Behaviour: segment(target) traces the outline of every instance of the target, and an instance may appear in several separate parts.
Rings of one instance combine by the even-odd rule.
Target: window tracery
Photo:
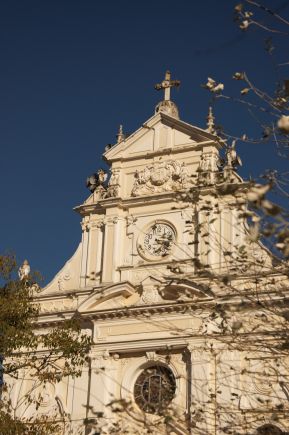
[[[174,397],[176,389],[176,383],[175,378],[171,370],[166,367],[159,365],[155,365],[144,369],[137,379],[134,388],[134,395],[135,401],[141,410],[147,413],[162,415],[167,407]]]

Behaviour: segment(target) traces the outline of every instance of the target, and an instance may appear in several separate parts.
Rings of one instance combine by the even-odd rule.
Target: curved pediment
[[[104,288],[95,289],[93,293],[85,300],[81,304],[78,309],[79,314],[98,311],[126,308],[124,307],[143,305],[150,305],[177,302],[194,301],[214,298],[214,294],[208,287],[203,285],[185,281],[172,281],[166,285],[161,281],[148,277],[142,284],[142,290],[141,295],[129,281],[115,284]]]
[[[87,299],[82,302],[78,309],[78,313],[82,313],[94,311],[117,308],[124,308],[125,306],[132,305],[134,301],[138,299],[139,296],[134,287],[130,282],[126,281],[127,282],[118,283],[104,288],[96,289],[94,291]]]

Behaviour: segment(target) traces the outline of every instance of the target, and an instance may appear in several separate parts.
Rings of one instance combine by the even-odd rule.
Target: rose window
[[[175,394],[176,386],[175,378],[172,372],[168,368],[161,366],[152,366],[145,369],[137,378],[134,388],[134,397],[136,403],[143,412],[161,415],[173,399]]]

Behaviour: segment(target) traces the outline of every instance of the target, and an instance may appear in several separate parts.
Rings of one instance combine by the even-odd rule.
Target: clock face
[[[167,224],[163,223],[156,223],[150,227],[145,233],[143,240],[143,249],[145,253],[155,258],[159,257],[163,257],[169,254],[175,241],[175,232],[172,227]]]

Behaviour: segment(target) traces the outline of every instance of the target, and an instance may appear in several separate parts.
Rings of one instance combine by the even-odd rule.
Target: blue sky
[[[1,251],[9,250],[16,253],[18,261],[28,258],[32,268],[41,271],[47,283],[73,253],[81,237],[80,218],[72,209],[89,195],[85,187],[85,178],[103,165],[101,155],[107,143],[114,143],[119,123],[123,124],[125,132],[132,132],[153,114],[155,106],[162,96],[154,90],[154,84],[161,81],[166,69],[170,69],[174,78],[181,80],[181,87],[172,93],[183,120],[203,128],[211,95],[200,87],[210,76],[224,83],[226,92],[238,96],[239,84],[230,80],[233,72],[245,70],[260,87],[267,87],[275,81],[274,68],[263,48],[266,33],[252,28],[246,33],[241,32],[233,21],[233,9],[237,2],[229,0],[190,1],[186,0],[160,2],[149,0],[145,2],[135,1],[50,0],[36,1],[11,0],[2,3],[0,16],[1,58],[0,81],[1,210],[0,217]],[[259,145],[240,145],[239,150],[243,163],[240,173],[245,177],[256,176],[267,168],[284,166],[284,161],[278,159],[271,144]],[[245,110],[229,103],[219,102],[215,108],[217,122],[223,124],[231,134],[260,134],[260,128]],[[289,17],[289,1],[273,0],[264,3],[280,10],[285,17]],[[287,61],[288,45],[281,37],[276,53],[283,62]]]

